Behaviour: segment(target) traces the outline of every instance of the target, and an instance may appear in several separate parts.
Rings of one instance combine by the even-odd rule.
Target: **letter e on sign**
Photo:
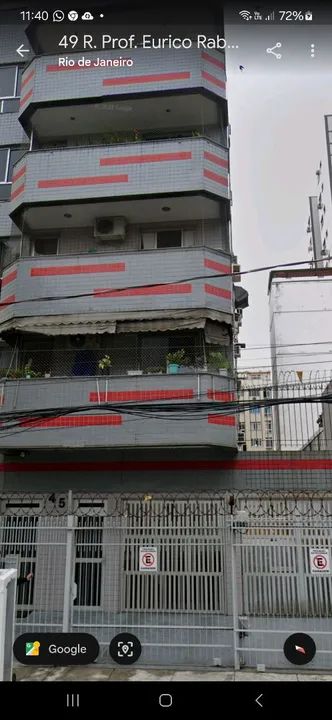
[[[139,570],[142,572],[156,572],[158,563],[158,552],[156,547],[139,547]]]
[[[321,549],[317,548],[310,548],[310,571],[312,575],[330,575],[330,557],[329,550],[326,548]]]

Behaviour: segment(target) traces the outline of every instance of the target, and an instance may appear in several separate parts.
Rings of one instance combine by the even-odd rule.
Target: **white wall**
[[[294,392],[298,397],[308,394],[320,394],[331,377],[332,359],[332,275],[323,277],[277,278],[272,279],[270,294],[270,334],[273,384],[281,386],[285,383],[293,383],[298,385]],[[320,410],[319,405],[295,405],[293,406],[282,406],[278,412],[281,449],[297,450],[302,447],[306,438],[318,431],[317,420]],[[279,396],[291,394],[280,389]],[[315,383],[309,387],[304,384],[309,382]]]

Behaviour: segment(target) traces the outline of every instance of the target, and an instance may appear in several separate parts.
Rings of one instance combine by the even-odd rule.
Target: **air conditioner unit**
[[[233,263],[232,266],[233,282],[239,282],[241,281],[241,277],[240,273],[241,269],[240,265],[236,263]],[[240,274],[235,274],[235,273],[239,273]]]
[[[113,240],[121,240],[125,239],[126,233],[126,219],[120,216],[118,217],[104,217],[96,218],[94,228],[94,237],[101,242],[107,242]]]

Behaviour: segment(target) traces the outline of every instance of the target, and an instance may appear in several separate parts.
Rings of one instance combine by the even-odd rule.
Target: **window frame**
[[[9,64],[7,65],[0,66],[0,70],[7,68],[15,68],[15,75],[13,91],[13,95],[0,95],[0,114],[12,114],[4,110],[4,102],[10,100],[20,100],[20,90],[19,85],[20,71],[23,71],[23,65],[17,64]],[[18,112],[17,110],[13,112]]]
[[[15,71],[14,90],[14,94],[10,95],[0,95],[0,100],[2,101],[3,100],[16,98],[20,97],[17,93],[18,84],[19,70],[19,65],[11,64],[9,65],[4,65],[0,67],[0,71],[2,69],[8,69],[14,67],[15,67]]]
[[[60,239],[58,235],[49,235],[46,234],[34,235],[30,238],[31,244],[31,257],[41,258],[45,257],[49,257],[53,255],[59,256],[59,241]],[[44,254],[36,253],[35,248],[35,242],[43,240],[56,240],[56,253],[46,253]]]
[[[9,168],[10,166],[11,154],[13,151],[20,150],[24,151],[23,154],[26,152],[26,148],[21,146],[16,146],[12,145],[14,146],[0,146],[0,151],[3,150],[7,150],[7,156],[6,165],[5,178],[4,180],[0,180],[0,185],[11,185],[12,183],[12,177],[9,181],[8,176]],[[18,159],[13,165],[14,168],[14,166],[21,158]]]

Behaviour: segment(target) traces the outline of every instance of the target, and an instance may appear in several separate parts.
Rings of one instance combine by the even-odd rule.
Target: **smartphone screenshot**
[[[50,704],[62,717],[82,717],[100,707],[118,708],[128,717],[139,711],[150,717],[177,717],[211,708],[221,714],[229,707],[250,717],[312,708],[326,700],[332,673],[332,414],[332,271],[331,254],[332,222],[332,12],[328,3],[269,5],[214,2],[195,4],[95,0],[91,5],[3,3],[0,12],[0,685],[2,697],[23,711],[28,702]]]

